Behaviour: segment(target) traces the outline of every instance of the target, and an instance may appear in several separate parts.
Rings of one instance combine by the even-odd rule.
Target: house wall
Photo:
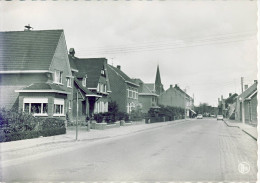
[[[245,101],[244,105],[245,115],[245,122],[257,122],[257,95],[254,95],[251,100],[249,100]]]
[[[54,54],[52,62],[50,68],[50,70],[54,72],[56,70],[62,71],[63,72],[62,77],[62,84],[59,84],[60,87],[71,94],[67,95],[67,97],[65,101],[67,108],[66,106],[65,112],[68,113],[69,116],[72,116],[72,110],[68,109],[68,104],[70,100],[72,103],[73,98],[73,85],[74,81],[73,81],[72,74],[69,63],[69,59],[68,56],[66,43],[64,33],[62,33],[59,41]],[[67,87],[67,80],[66,80],[69,76],[72,80],[71,82],[72,86],[72,87]],[[51,78],[50,77],[49,82],[53,82],[54,74],[53,74]]]
[[[48,79],[47,74],[41,73],[43,74],[38,73],[40,74],[1,74],[0,77],[0,107],[4,107],[8,109],[13,109],[18,108],[18,99],[19,93],[14,91],[23,88],[31,84],[41,82],[46,82]]]
[[[124,80],[113,71],[109,68],[108,69],[108,75],[110,84],[110,88],[112,92],[110,93],[108,97],[109,101],[115,101],[118,105],[118,107],[119,111],[123,112],[127,112],[127,107],[126,109],[127,103],[127,85]]]
[[[251,100],[252,115],[252,121],[256,123],[258,122],[257,115],[257,107],[258,103],[257,98],[257,94],[253,96]]]
[[[139,95],[139,101],[142,105],[142,111],[145,113],[147,113],[151,107],[152,105],[152,96],[146,95]]]
[[[184,108],[184,97],[180,92],[173,88],[169,88],[169,89],[160,95],[159,98],[158,103],[161,105],[167,106],[178,107]]]
[[[66,97],[67,98],[66,94],[62,94],[48,93],[42,93],[38,92],[40,93],[20,93],[19,98],[19,110],[22,111],[23,111],[23,102],[24,98],[48,98],[48,117],[53,117],[54,109],[54,98],[64,99],[66,101]],[[64,115],[60,115],[62,116],[55,116],[56,118],[60,118],[58,117],[65,119],[66,116]],[[65,114],[67,106],[67,105],[65,101],[64,106],[64,114]]]
[[[257,98],[257,94],[255,94],[251,99],[250,101],[251,105],[251,113],[249,110],[249,102],[248,100],[244,101],[244,110],[245,118],[245,122],[250,122],[248,121],[255,123],[257,123],[257,103],[258,105]],[[240,121],[242,121],[242,103],[237,99],[235,111],[235,120]],[[251,121],[250,118],[250,112],[251,114]]]
[[[127,111],[127,106],[128,106],[130,102],[131,104],[132,102],[133,106],[137,106],[139,104],[139,100],[138,102],[139,95],[137,98],[132,98],[128,97],[128,91],[126,90],[127,91],[126,96],[126,104],[125,109],[126,107],[126,113]],[[138,87],[134,85],[129,84],[128,83],[126,87],[128,90],[129,87],[133,88],[138,91]]]

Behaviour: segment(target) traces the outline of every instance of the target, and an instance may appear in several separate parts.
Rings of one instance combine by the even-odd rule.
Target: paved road
[[[81,147],[74,150],[43,158],[18,165],[7,167],[2,170],[2,181],[35,181],[39,180],[44,181],[252,181],[256,180],[257,164],[257,142],[237,128],[232,128],[228,127],[221,121],[216,122],[215,118],[189,121],[178,125],[171,125],[167,126],[107,140],[103,140],[90,146]],[[242,162],[246,162],[250,164],[250,172],[246,174],[241,174],[238,170],[238,165]]]

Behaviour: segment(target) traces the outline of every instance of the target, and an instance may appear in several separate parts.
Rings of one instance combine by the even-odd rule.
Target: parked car
[[[223,115],[217,115],[217,120],[223,120]]]
[[[198,114],[197,117],[197,119],[203,119],[203,118],[202,114]]]
[[[211,115],[211,117],[215,118],[216,116],[215,115]]]

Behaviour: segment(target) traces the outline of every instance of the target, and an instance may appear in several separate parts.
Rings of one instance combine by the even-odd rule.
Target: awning
[[[192,113],[196,114],[196,112],[191,109],[190,110]]]

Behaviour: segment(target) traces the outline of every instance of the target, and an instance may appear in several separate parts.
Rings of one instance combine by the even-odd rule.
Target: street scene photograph
[[[259,0],[234,1],[230,0],[175,0],[153,1],[138,0],[128,1],[27,1],[0,1],[0,182],[48,182],[129,183],[161,183],[194,183],[254,183],[258,182],[258,98],[258,46],[258,32]]]

